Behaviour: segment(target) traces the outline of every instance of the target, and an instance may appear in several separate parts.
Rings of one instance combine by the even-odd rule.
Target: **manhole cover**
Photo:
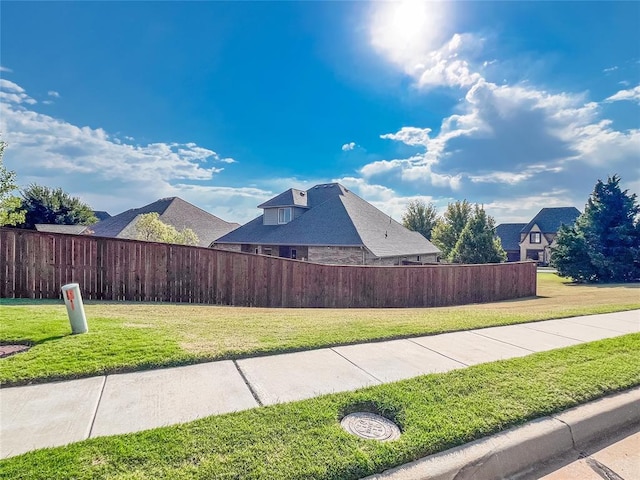
[[[6,357],[14,354],[28,350],[31,346],[19,344],[15,344],[13,345],[0,345],[0,358]]]
[[[358,436],[362,438],[383,441],[388,441],[397,439],[400,435],[400,431],[397,425],[391,421],[379,415],[365,412],[358,412],[347,415],[343,418],[341,422],[342,427],[348,432]]]

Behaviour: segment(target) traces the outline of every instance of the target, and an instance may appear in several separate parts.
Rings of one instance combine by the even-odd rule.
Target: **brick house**
[[[436,262],[441,251],[419,233],[408,230],[389,216],[337,183],[316,185],[308,190],[289,189],[257,207],[263,210],[263,214],[246,224],[214,241],[210,247],[222,249],[296,259],[328,264],[385,265],[400,265],[404,261],[427,263]]]
[[[496,234],[501,240],[502,245],[508,255],[508,261],[523,261],[528,259],[533,260],[543,265],[547,265],[551,257],[551,250],[555,245],[555,240],[561,225],[573,225],[580,214],[579,210],[574,207],[558,207],[554,208],[544,208],[527,224],[501,224],[496,227]]]

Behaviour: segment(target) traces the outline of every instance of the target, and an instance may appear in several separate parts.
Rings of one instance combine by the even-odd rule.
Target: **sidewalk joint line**
[[[547,331],[538,329],[528,325],[535,325],[535,323],[533,324],[523,324],[524,327],[538,332],[543,333],[554,335],[559,337],[577,341],[581,343],[583,343],[600,340],[607,338],[612,338],[610,337],[604,337],[599,339],[593,340],[584,340],[557,333]]]
[[[472,366],[469,364],[467,364],[459,360],[444,354],[438,351],[423,345],[410,338],[409,341],[425,349],[444,357],[448,359],[456,362],[459,363],[464,366],[467,367]],[[440,334],[443,335],[447,335],[445,334]]]
[[[592,457],[588,457],[585,461],[588,466],[597,474],[605,480],[624,480],[623,478],[610,468],[600,462]]]
[[[512,346],[526,350],[533,353],[537,353],[537,351],[533,350],[502,340],[491,337],[487,335],[482,334],[477,331],[471,330],[469,330],[469,332],[483,337],[486,338],[506,344]]]
[[[232,361],[242,379],[249,390],[254,399],[258,405],[260,407],[264,406],[257,393],[253,388],[252,386],[237,362],[237,360]]]
[[[575,321],[570,321],[576,318],[581,318],[579,317],[565,317],[567,318],[562,318],[543,320],[534,322],[530,322],[522,325],[535,325],[539,323],[556,321],[563,322],[567,324],[575,326],[575,325],[588,327],[615,333],[619,334],[618,336],[624,335],[625,333],[615,329],[604,326],[598,325],[599,326],[582,323]],[[619,321],[627,321],[624,319],[619,319]]]
[[[96,406],[91,423],[88,434],[87,439],[91,437],[97,416],[98,412],[103,396],[106,385],[108,375],[104,375],[104,378],[100,392]]]
[[[337,351],[332,347],[329,349],[350,363],[363,372],[382,384],[387,383],[380,379],[352,361],[339,352]]]

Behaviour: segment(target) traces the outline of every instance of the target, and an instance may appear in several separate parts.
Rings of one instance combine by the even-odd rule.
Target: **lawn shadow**
[[[8,340],[0,339],[0,346],[13,345],[22,345],[33,346],[42,344],[61,339],[66,337],[72,335],[70,331],[70,333],[61,335],[57,335],[44,338],[36,341],[29,339],[22,339]]]
[[[600,289],[615,288],[621,288],[619,287],[627,288],[636,289],[640,288],[640,282],[618,283],[587,283],[571,282],[569,281],[563,284],[569,287],[578,287],[582,286],[600,288]]]
[[[30,306],[47,304],[50,305],[64,305],[63,299],[41,299],[19,298],[0,298],[0,305],[11,306]]]

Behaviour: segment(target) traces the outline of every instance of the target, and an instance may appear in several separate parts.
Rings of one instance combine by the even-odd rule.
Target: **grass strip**
[[[206,418],[186,424],[132,434],[92,439],[64,447],[35,451],[0,462],[0,478],[31,479],[271,479],[357,479],[438,452],[540,417],[640,384],[640,333],[624,336],[467,368],[442,374],[429,375],[346,393],[334,394],[313,399]],[[341,417],[357,409],[374,410],[396,421],[404,432],[398,441],[384,443],[361,439],[345,433],[338,424]]]
[[[638,298],[640,284],[604,285],[572,285],[553,274],[539,274],[538,279],[538,298],[455,307],[411,309],[269,309],[194,305],[88,302],[86,308],[90,331],[82,335],[71,335],[63,302],[35,300],[0,300],[0,342],[32,344],[29,351],[0,360],[0,384],[7,386],[187,364],[212,360],[231,359],[304,350],[323,347],[435,334],[477,328],[640,308]]]

